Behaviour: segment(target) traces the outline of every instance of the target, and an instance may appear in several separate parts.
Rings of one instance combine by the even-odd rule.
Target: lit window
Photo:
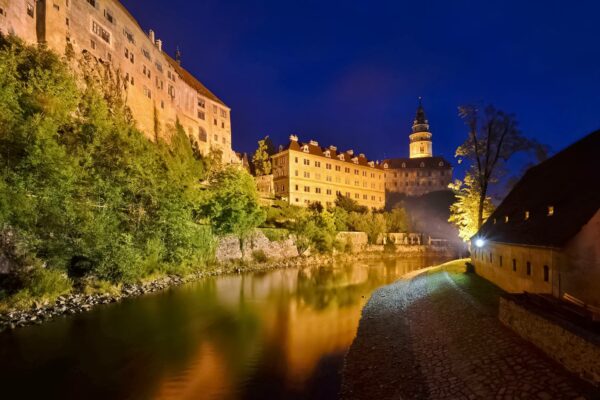
[[[553,216],[554,214],[554,206],[548,206],[548,216]]]
[[[106,42],[110,44],[110,33],[99,24],[93,20],[92,25],[92,31]]]
[[[529,211],[525,211],[525,220],[528,220],[530,217],[530,213]]]
[[[505,223],[508,223],[509,221],[509,216],[505,216]]]
[[[531,262],[527,261],[526,266],[526,271],[528,276],[531,276],[532,272]]]

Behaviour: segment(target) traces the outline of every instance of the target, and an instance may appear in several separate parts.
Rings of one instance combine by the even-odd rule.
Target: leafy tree
[[[332,251],[336,243],[336,238],[337,232],[333,214],[329,211],[324,209],[315,209],[305,214],[295,222],[292,230],[296,236],[296,243],[301,254],[310,248],[320,253],[328,253]]]
[[[476,225],[479,229],[484,221],[485,208],[490,186],[498,180],[504,165],[512,156],[519,152],[528,151],[540,151],[543,147],[533,140],[525,137],[519,129],[514,115],[503,112],[490,105],[481,110],[477,106],[470,105],[459,107],[459,114],[469,129],[468,137],[464,143],[456,149],[456,156],[460,161],[464,158],[470,161],[472,177],[477,182],[478,205],[477,212]]]
[[[203,207],[204,214],[208,217],[216,234],[220,235],[229,234],[235,234],[241,238],[245,238],[265,220],[265,212],[259,205],[258,195],[253,178],[244,170],[231,166],[223,169],[211,177],[208,188],[208,198]]]
[[[359,205],[356,201],[347,196],[341,195],[343,194],[338,193],[335,202],[336,207],[340,207],[348,212],[364,213],[368,213],[368,207]]]
[[[272,167],[271,156],[275,153],[275,149],[273,144],[268,135],[265,138],[258,141],[258,148],[254,154],[252,160],[255,170],[255,174],[258,176],[269,175],[272,171]]]
[[[472,173],[468,172],[465,177],[464,183],[458,180],[450,186],[455,192],[457,200],[450,207],[450,216],[449,221],[458,227],[459,235],[463,241],[467,242],[476,234],[480,227],[478,224],[480,206],[481,190],[477,181],[474,177]],[[483,219],[487,219],[494,209],[492,202],[490,197],[486,197],[483,206]]]
[[[387,232],[409,232],[409,218],[405,208],[401,206],[396,206],[398,207],[393,208],[392,211],[384,214],[385,216],[387,228]]]

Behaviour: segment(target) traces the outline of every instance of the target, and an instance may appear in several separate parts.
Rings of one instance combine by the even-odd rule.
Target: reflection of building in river
[[[352,343],[357,330],[362,307],[374,289],[397,279],[417,266],[422,267],[428,265],[425,260],[417,261],[413,260],[394,260],[381,264],[316,267],[300,269],[285,269],[261,273],[220,277],[206,285],[212,296],[207,308],[220,310],[224,316],[214,321],[197,321],[199,325],[208,324],[207,334],[202,326],[195,328],[200,332],[198,348],[185,364],[185,369],[168,372],[160,382],[159,399],[225,398],[236,398],[249,387],[261,387],[269,383],[265,391],[274,390],[271,386],[302,389],[313,379],[318,367],[325,358],[343,354]]]

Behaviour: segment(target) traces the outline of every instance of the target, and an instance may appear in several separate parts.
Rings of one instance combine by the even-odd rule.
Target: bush
[[[387,238],[387,240],[385,244],[384,245],[384,252],[389,253],[395,253],[396,251],[396,246],[394,242],[389,238]]]
[[[265,228],[261,228],[262,233],[272,242],[279,242],[284,241],[289,238],[289,232],[287,229]]]
[[[268,261],[268,257],[262,249],[258,249],[260,250],[256,250],[252,251],[252,259],[256,262],[260,263],[264,263]]]
[[[29,273],[26,282],[26,288],[21,290],[12,297],[11,303],[19,307],[27,307],[37,300],[50,302],[55,300],[58,296],[69,293],[72,288],[72,282],[67,277],[64,272],[47,268],[36,268]]]

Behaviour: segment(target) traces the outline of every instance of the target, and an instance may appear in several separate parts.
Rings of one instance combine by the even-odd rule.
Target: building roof
[[[335,146],[331,146],[324,148],[319,146],[318,142],[312,140],[308,142],[300,142],[295,135],[291,135],[289,143],[287,145],[280,148],[280,152],[290,150],[301,152],[305,152],[304,150],[305,146],[308,154],[320,156],[327,159],[333,159],[346,162],[353,165],[371,166],[377,169],[383,169],[383,165],[378,162],[368,160],[364,154],[357,154],[352,150],[348,150],[344,152],[339,152]]]
[[[417,124],[428,124],[428,123],[422,103],[422,99],[423,98],[419,97],[419,103],[416,114],[414,122],[415,126]]]
[[[447,169],[451,169],[452,167],[450,163],[442,157],[436,156],[434,157],[410,158],[400,158],[384,159],[382,165],[386,166],[387,163],[389,169],[394,169],[411,168],[415,169],[417,168],[440,169],[438,170]]]
[[[582,227],[591,219],[600,207],[600,169],[598,165],[600,161],[600,130],[597,130],[538,165],[530,169],[526,173],[482,227],[476,236],[496,242],[555,247],[562,247],[579,232]],[[549,207],[553,207],[553,215],[549,216]],[[526,211],[529,216],[526,220]]]
[[[189,72],[182,67],[179,62],[170,57],[167,53],[163,52],[163,54],[168,62],[172,65],[181,78],[185,82],[203,96],[222,105],[226,106],[224,102],[222,101],[199,81]]]

